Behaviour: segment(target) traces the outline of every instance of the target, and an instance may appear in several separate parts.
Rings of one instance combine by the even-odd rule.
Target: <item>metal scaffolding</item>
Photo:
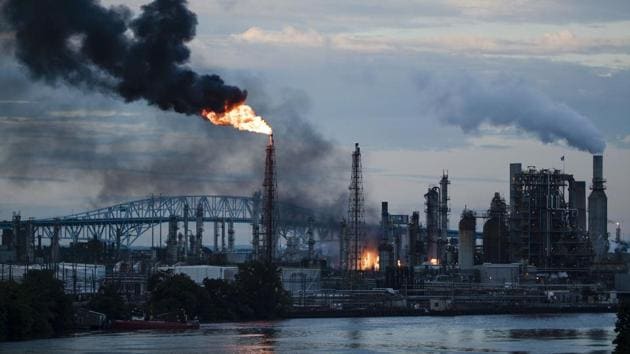
[[[583,233],[579,232],[578,223],[578,209],[570,207],[568,199],[565,195],[565,189],[575,182],[573,176],[554,169],[550,170],[536,170],[533,166],[523,171],[511,171],[511,191],[510,238],[513,261],[524,260],[529,264],[544,268],[586,268],[592,263],[592,249],[588,237]]]
[[[277,197],[277,188],[275,174],[275,152],[273,135],[270,135],[268,144],[266,150],[265,171],[263,185],[263,197],[262,222],[264,235],[261,255],[263,261],[271,263],[276,255],[277,241],[276,224],[277,222],[276,217],[275,204]]]
[[[364,202],[362,176],[361,155],[359,144],[355,143],[355,150],[352,155],[352,165],[351,180],[349,188],[348,221],[346,239],[344,243],[347,260],[345,264],[348,271],[361,270],[361,254],[363,250],[364,223]]]

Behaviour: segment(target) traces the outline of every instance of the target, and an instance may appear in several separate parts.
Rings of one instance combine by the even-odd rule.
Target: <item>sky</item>
[[[361,147],[368,220],[378,214],[380,201],[389,201],[391,212],[405,214],[424,209],[423,193],[447,171],[451,180],[451,228],[455,228],[463,207],[486,211],[495,191],[507,198],[509,162],[520,162],[525,166],[562,169],[591,184],[591,152],[603,152],[610,221],[630,222],[630,189],[626,186],[630,168],[630,1],[502,1],[480,0],[424,1],[319,1],[189,0],[189,7],[197,16],[196,36],[188,43],[191,56],[188,65],[198,72],[220,75],[226,83],[248,90],[248,102],[273,125],[278,151],[278,180],[280,196],[311,206],[333,206],[343,217],[350,174],[350,155],[356,141]],[[88,87],[38,81],[14,58],[13,31],[0,21],[0,219],[9,219],[13,210],[32,217],[59,216],[155,195],[208,194],[251,195],[262,183],[265,136],[214,126],[193,116],[163,111],[141,100],[127,103],[112,93]],[[137,15],[146,1],[106,0],[103,6],[128,6]]]

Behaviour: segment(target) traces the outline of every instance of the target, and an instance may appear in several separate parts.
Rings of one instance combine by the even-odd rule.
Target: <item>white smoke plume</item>
[[[562,102],[557,102],[543,93],[529,85],[523,80],[507,75],[502,75],[487,77],[474,76],[469,73],[457,73],[457,75],[420,75],[417,82],[421,94],[419,103],[427,113],[447,124],[458,126],[466,133],[475,132],[483,123],[500,127],[514,127],[521,131],[532,134],[545,143],[564,141],[569,145],[580,150],[592,153],[602,153],[606,147],[605,138],[590,119]]]

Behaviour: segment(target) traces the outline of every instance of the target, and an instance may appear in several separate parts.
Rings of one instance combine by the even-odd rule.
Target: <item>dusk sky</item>
[[[455,228],[463,207],[486,211],[495,191],[507,198],[509,162],[542,168],[562,168],[591,185],[591,153],[604,149],[604,175],[607,181],[609,219],[630,224],[630,86],[630,1],[401,1],[318,1],[190,0],[190,9],[198,15],[197,35],[189,44],[191,55],[190,66],[198,72],[220,75],[226,83],[248,91],[248,102],[274,126],[278,152],[278,182],[280,195],[321,206],[332,204],[344,207],[354,142],[361,143],[367,206],[372,212],[386,199],[393,213],[410,214],[414,210],[424,210],[423,194],[447,170],[451,179],[451,228]],[[250,195],[262,184],[265,136],[212,125],[194,116],[162,111],[141,100],[127,104],[113,93],[82,85],[76,87],[33,80],[14,57],[13,32],[1,21],[0,25],[0,219],[10,219],[12,211],[21,211],[24,218],[57,216],[155,195],[204,194]],[[145,1],[108,1],[104,5],[126,5],[137,15]]]

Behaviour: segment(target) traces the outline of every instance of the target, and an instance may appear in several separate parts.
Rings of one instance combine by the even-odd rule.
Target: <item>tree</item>
[[[207,292],[193,281],[187,275],[181,274],[157,273],[155,278],[150,280],[151,297],[149,306],[151,311],[155,315],[166,313],[176,313],[183,309],[189,317],[193,317],[197,316],[205,320],[207,316],[207,304],[209,301]]]
[[[108,320],[125,319],[129,318],[130,311],[122,296],[118,292],[118,287],[113,284],[105,284],[100,288],[98,293],[89,301],[88,306],[89,309],[95,311],[100,312],[106,315]]]
[[[72,301],[71,297],[65,294],[64,289],[63,282],[55,278],[53,271],[41,270],[32,270],[27,273],[23,279],[22,286],[27,295],[30,296],[30,305],[34,312],[33,334],[37,337],[48,337],[52,335],[61,335],[66,331],[73,327],[73,316]]]
[[[621,302],[618,311],[616,324],[615,331],[617,333],[617,337],[613,342],[616,346],[614,353],[619,354],[630,353],[630,300],[626,300]]]
[[[33,338],[42,338],[62,334],[73,326],[72,299],[65,294],[62,282],[54,278],[54,274],[50,271],[32,270],[25,275],[21,284],[12,281],[0,283],[0,340],[19,340]]]
[[[290,298],[288,294],[282,286],[280,275],[280,269],[274,264],[253,261],[240,265],[235,284],[238,294],[238,298],[245,318],[264,319],[270,319],[284,316],[290,304]]]
[[[209,279],[205,278],[203,283],[209,299],[207,316],[209,320],[237,320],[241,318],[240,307],[238,301],[238,293],[234,284],[221,279]]]

